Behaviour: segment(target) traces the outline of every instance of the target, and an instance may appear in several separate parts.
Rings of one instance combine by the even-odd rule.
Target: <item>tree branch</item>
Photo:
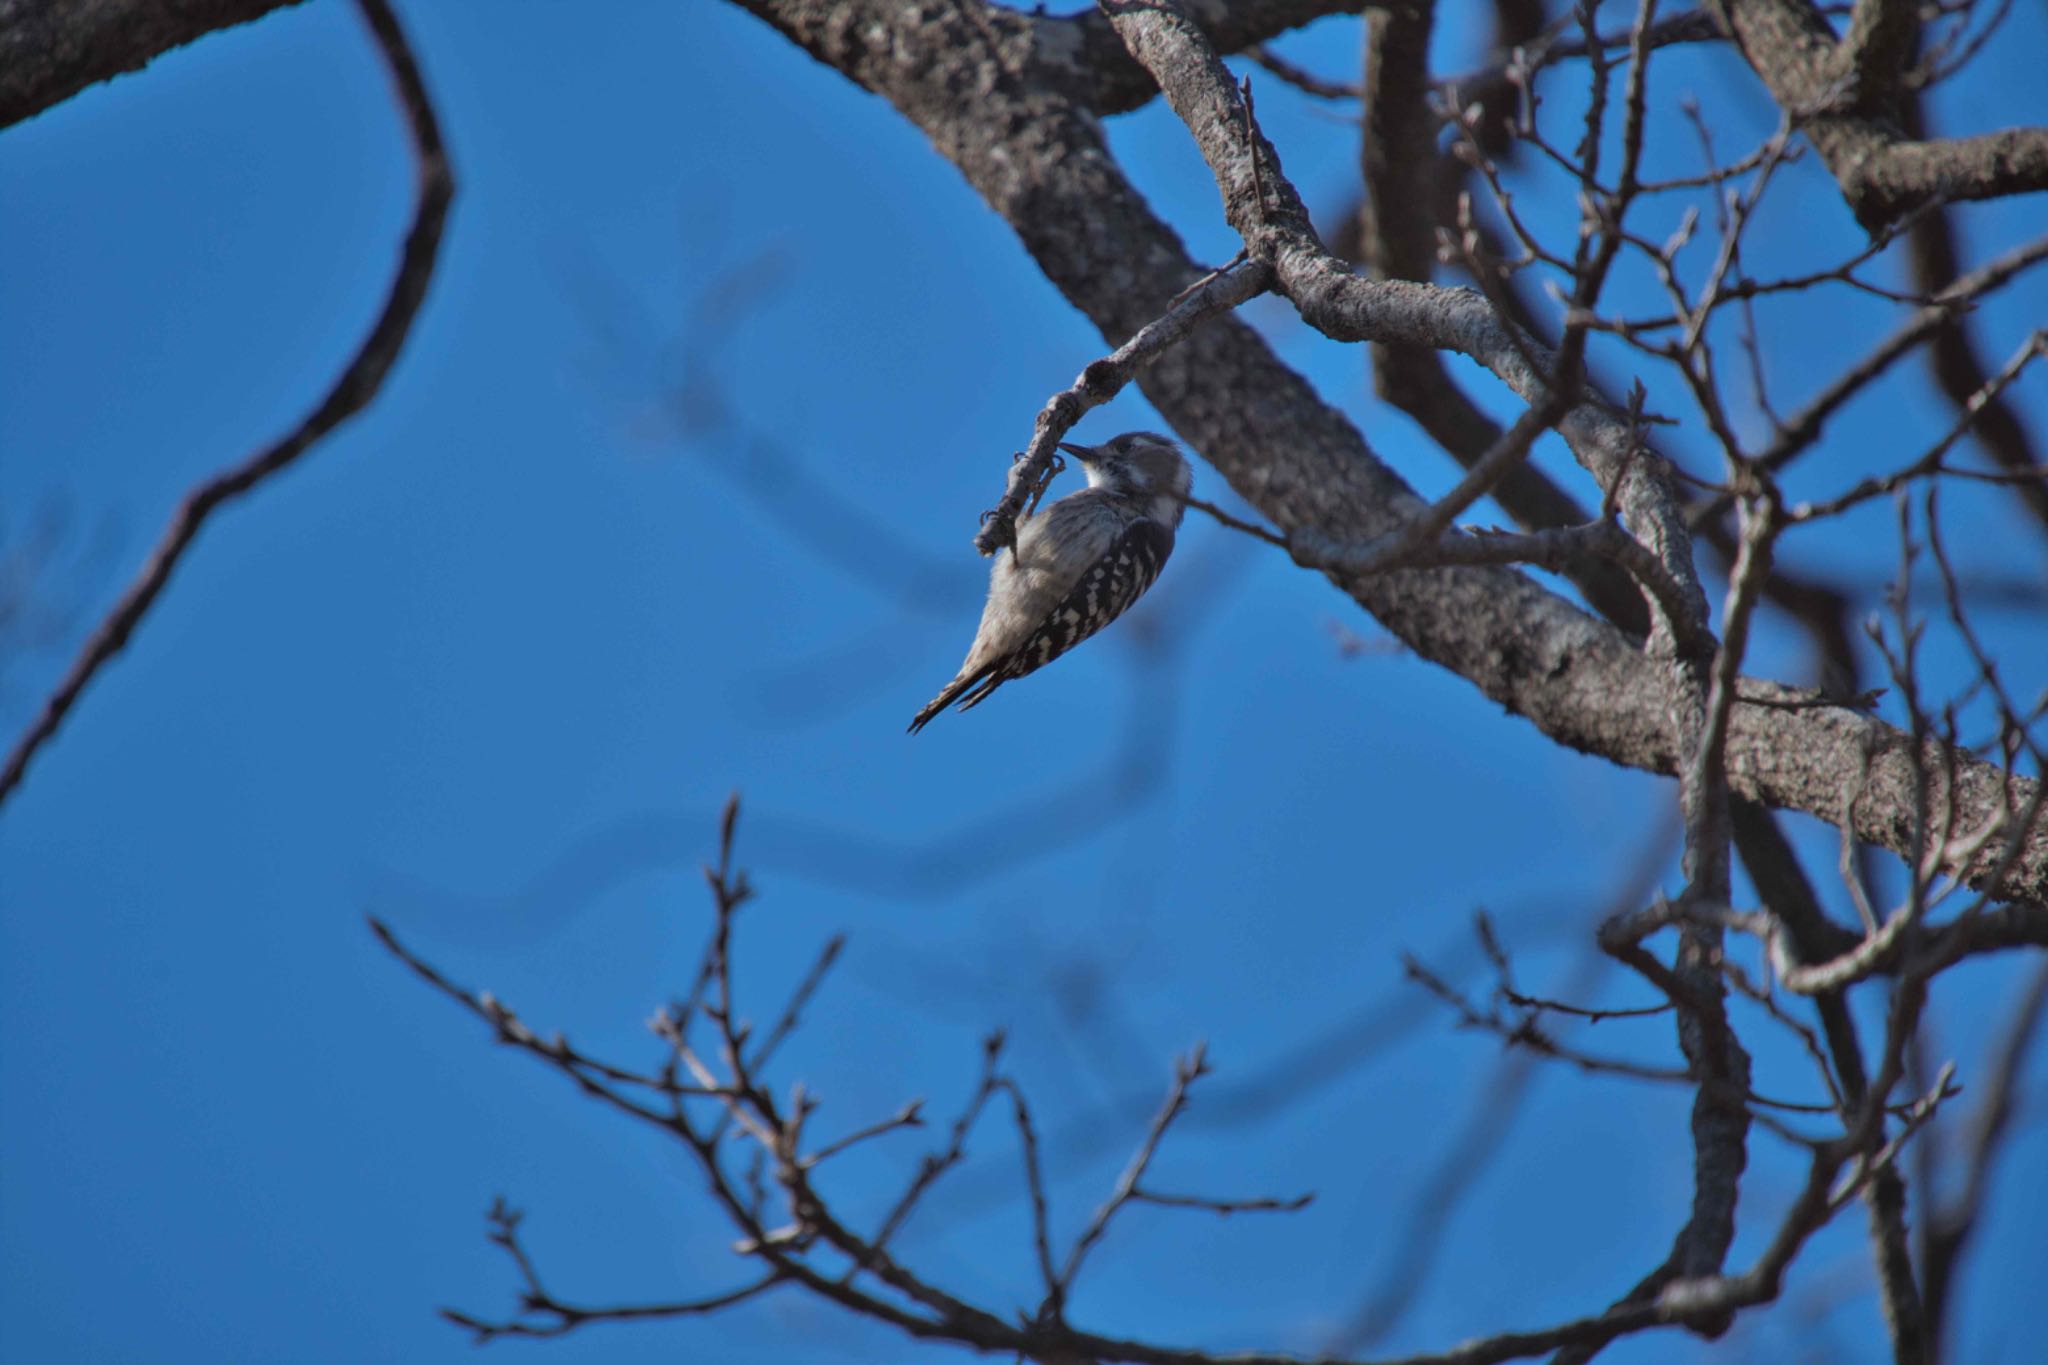
[[[982,11],[938,7],[909,16],[879,0],[745,0],[746,6],[806,50],[885,97],[927,132],[993,209],[1008,220],[1047,276],[1116,345],[1156,317],[1199,270],[1117,168],[1095,117],[1059,92],[1026,36],[980,23]],[[1557,742],[1650,772],[1676,773],[1680,752],[1667,710],[1668,681],[1635,643],[1519,574],[1483,567],[1332,579],[1417,654],[1454,671]],[[1138,383],[1157,409],[1282,535],[1309,527],[1342,543],[1364,542],[1413,518],[1421,502],[1364,443],[1355,428],[1236,318],[1217,318],[1147,367]],[[1857,838],[1911,855],[1914,753],[1899,730],[1850,712],[1815,707],[1798,691],[1747,680],[1727,738],[1727,765],[1734,794],[1840,822],[1843,791],[1869,759],[1869,782],[1852,820]],[[1390,339],[1457,340],[1465,323],[1488,326],[1491,310],[1470,292],[1358,280],[1333,262],[1330,279],[1338,292],[1356,286],[1387,306]],[[1953,766],[1960,810],[1984,815],[2010,791],[2030,792],[2034,784],[1961,752]],[[2024,845],[2005,874],[2005,894],[2048,903],[2048,832]],[[1619,437],[1629,426],[1618,410],[1600,428]],[[1967,870],[1978,884],[1996,868],[1989,858]],[[1561,425],[1572,436],[1577,412]]]
[[[1852,17],[1851,34],[1839,44],[1820,13],[1805,0],[1710,0],[1746,59],[1787,114],[1798,120],[1834,176],[1856,219],[1873,233],[1926,203],[1991,198],[2048,189],[2048,128],[2015,128],[1963,138],[1909,141],[1882,111],[1871,109],[1895,83],[1868,66],[1885,67],[1897,57],[1899,20]],[[1857,16],[1877,16],[1909,9],[1895,0],[1867,0],[1857,6]]]
[[[416,204],[397,272],[383,309],[356,353],[320,403],[293,430],[256,454],[202,482],[187,494],[142,570],[98,627],[0,768],[0,805],[20,786],[30,760],[54,734],[93,677],[121,650],[155,602],[207,521],[221,506],[245,494],[298,460],[334,429],[368,405],[377,394],[404,345],[434,272],[454,184],[434,110],[416,63],[387,0],[357,0],[388,69],[410,135],[416,163]]]
[[[985,516],[974,544],[987,556],[1015,543],[1015,520],[1044,488],[1061,440],[1086,412],[1113,399],[1145,365],[1210,318],[1240,306],[1268,288],[1272,273],[1264,263],[1237,259],[1185,289],[1156,321],[1147,324],[1110,356],[1091,362],[1068,388],[1053,396],[1039,413],[1030,445],[1012,464],[1004,496]]]
[[[244,23],[301,0],[182,0],[170,5],[161,0],[47,0],[43,3],[14,3],[0,8],[0,128],[11,126],[75,95],[89,85],[143,68],[157,57],[215,31]]]

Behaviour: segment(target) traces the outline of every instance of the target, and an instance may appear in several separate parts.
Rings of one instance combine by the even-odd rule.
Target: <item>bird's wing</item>
[[[963,677],[980,673],[1011,656],[1046,621],[1075,588],[1087,570],[1108,554],[1129,523],[1129,514],[1108,497],[1091,489],[1071,494],[1021,522],[1012,552],[999,552],[992,567],[990,589],[974,644],[959,673]]]
[[[996,675],[1005,680],[1025,675],[1052,661],[1118,617],[1140,597],[1156,579],[1173,548],[1174,534],[1159,522],[1147,519],[1130,523],[1075,581],[1061,600],[1047,612],[1038,626],[1009,653]],[[975,695],[965,705],[981,698]]]

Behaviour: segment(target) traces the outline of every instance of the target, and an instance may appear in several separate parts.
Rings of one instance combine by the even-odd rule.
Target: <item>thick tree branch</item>
[[[248,22],[299,0],[11,0],[0,4],[0,127],[7,127],[69,98],[94,83],[140,69],[164,53],[218,30]]]
[[[1874,232],[1926,203],[1990,198],[2048,189],[2048,128],[2015,128],[1958,139],[1909,140],[1891,117],[1885,96],[1891,91],[1909,7],[1894,0],[1866,0],[1858,5],[1849,36],[1839,44],[1821,14],[1806,0],[1710,0],[1745,57],[1783,109],[1800,124],[1830,170],[1858,221]]]
[[[1406,0],[1391,7],[1368,9],[1364,91],[1366,113],[1361,142],[1361,169],[1365,192],[1356,220],[1358,253],[1373,279],[1431,280],[1436,257],[1437,212],[1443,199],[1438,179],[1456,180],[1436,150],[1437,119],[1429,104],[1428,46],[1433,24],[1434,0]],[[1369,351],[1377,394],[1411,416],[1460,463],[1471,469],[1502,436],[1502,429],[1473,403],[1451,376],[1437,348],[1374,342]],[[1498,476],[1491,493],[1526,529],[1541,530],[1588,521],[1574,501],[1531,464],[1519,459]],[[1632,635],[1648,635],[1650,625],[1641,595],[1629,577],[1608,560],[1580,559],[1565,571],[1593,607]],[[1476,98],[1477,91],[1460,91],[1460,98]]]
[[[1928,358],[1933,374],[1945,397],[1960,413],[1986,385],[1993,372],[1982,357],[1972,330],[1962,316],[1951,316],[1938,326],[1929,345]],[[1953,214],[1943,209],[1917,217],[1908,234],[1908,258],[1915,290],[1926,297],[1937,297],[1957,283],[1961,268]],[[2019,472],[2042,464],[2039,448],[2014,405],[2002,394],[1977,408],[1972,436],[2005,470]],[[2048,481],[2036,480],[2015,486],[2012,493],[2048,529]],[[1925,137],[1923,99],[1917,92],[1903,102],[1903,122],[1909,136]]]
[[[1192,133],[1219,186],[1226,216],[1255,257],[1273,263],[1279,290],[1295,304],[1304,320],[1333,339],[1453,350],[1468,355],[1495,373],[1532,407],[1546,403],[1561,357],[1524,335],[1477,293],[1408,281],[1363,280],[1323,248],[1270,143],[1258,132],[1249,108],[1198,27],[1169,0],[1114,0],[1105,6],[1130,49],[1158,78],[1170,104]],[[1623,411],[1567,384],[1572,403],[1558,426],[1574,453],[1620,510],[1624,522],[1693,598],[1688,614],[1703,625],[1707,611],[1691,561],[1690,543],[1660,459],[1636,457],[1641,443]]]
[[[1116,345],[1162,313],[1172,298],[1204,274],[1118,170],[1095,119],[1041,74],[1029,35],[986,26],[982,6],[939,6],[908,16],[879,0],[745,0],[746,6],[815,57],[885,97],[926,133],[993,209],[1009,221],[1050,281]],[[1680,752],[1667,709],[1668,685],[1658,666],[1627,638],[1519,574],[1497,569],[1465,568],[1333,580],[1415,652],[1453,671],[1560,743],[1647,771],[1674,774]],[[1352,426],[1241,321],[1219,317],[1145,369],[1139,385],[1172,426],[1283,534],[1309,528],[1344,544],[1361,542],[1404,525],[1423,505],[1397,476],[1371,453]],[[1900,731],[1849,711],[1813,708],[1793,690],[1748,683],[1730,723],[1726,764],[1735,794],[1840,821],[1843,792],[1868,762],[1869,782],[1852,815],[1856,837],[1900,853],[1910,851],[1915,762]],[[1463,291],[1359,280],[1332,263],[1331,284],[1372,290],[1399,322],[1384,335],[1436,344],[1492,322],[1485,300]],[[1954,763],[1960,809],[1982,816],[2015,791],[2023,801],[2033,785],[1964,753]],[[2048,902],[2048,834],[2036,834],[2006,873],[2007,894]],[[1626,432],[1625,414],[1616,412],[1610,430]]]
[[[1049,66],[1061,74],[1061,85],[1078,103],[1100,115],[1124,113],[1140,108],[1160,92],[1150,73],[1132,59],[1104,14],[1092,7],[1068,17],[1031,16],[1035,41]],[[1357,13],[1357,0],[1199,0],[1192,6],[1219,52],[1238,53],[1328,15]],[[989,13],[992,20],[1009,12],[992,6]]]

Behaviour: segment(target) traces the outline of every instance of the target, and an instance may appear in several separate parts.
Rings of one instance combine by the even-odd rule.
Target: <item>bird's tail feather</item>
[[[998,670],[985,677],[960,700],[957,709],[963,712],[973,708],[983,702],[999,687],[1011,678],[1011,674]]]
[[[916,714],[908,728],[908,733],[917,734],[934,718],[968,690],[986,682],[992,669],[982,669],[970,674],[964,673],[958,676]],[[981,695],[986,696],[986,688]]]

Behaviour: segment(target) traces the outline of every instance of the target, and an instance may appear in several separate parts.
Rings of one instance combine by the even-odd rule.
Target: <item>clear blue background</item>
[[[604,1116],[432,995],[374,946],[361,917],[376,910],[449,971],[596,1051],[647,1057],[646,1015],[683,982],[707,915],[697,871],[726,792],[745,790],[741,850],[764,894],[743,936],[742,989],[767,1016],[830,932],[852,945],[779,1073],[823,1093],[820,1131],[848,1131],[922,1093],[945,1115],[969,1089],[981,1033],[1003,1024],[1050,1141],[1058,1227],[1077,1230],[1143,1129],[1176,1052],[1205,1037],[1219,1071],[1162,1158],[1161,1184],[1211,1194],[1320,1193],[1288,1220],[1134,1211],[1102,1247],[1075,1307],[1084,1325],[1193,1345],[1317,1350],[1413,1243],[1411,1205],[1514,1066],[1400,980],[1404,948],[1482,989],[1467,923],[1481,904],[1500,916],[1528,987],[1638,1003],[1643,989],[1589,965],[1589,928],[1628,887],[1675,887],[1668,784],[1555,748],[1454,677],[1394,650],[1342,651],[1331,624],[1383,638],[1321,580],[1196,518],[1147,609],[1057,667],[910,742],[901,726],[958,662],[982,585],[969,537],[1039,405],[1102,345],[913,127],[734,8],[709,4],[404,6],[452,151],[460,190],[439,276],[405,355],[373,409],[207,529],[163,600],[34,767],[0,822],[0,1350],[15,1361],[468,1360],[434,1306],[510,1311],[511,1269],[479,1236],[495,1193],[518,1203],[555,1292],[596,1303],[709,1293],[744,1275],[683,1154]],[[41,615],[4,642],[0,729],[17,733],[188,485],[287,428],[323,392],[380,305],[410,208],[412,169],[377,59],[351,8],[325,0],[201,42],[0,135],[0,533],[19,555],[55,520],[55,550],[31,554]],[[1660,1258],[1690,1199],[1685,1093],[1538,1069],[1502,1149],[1447,1218],[1430,1280],[1380,1353],[1595,1312]],[[544,1348],[552,1359],[885,1360],[948,1356],[789,1292],[707,1321],[593,1330]],[[2034,1359],[2045,1178],[2039,1060],[1962,1298],[1963,1360]],[[932,1276],[996,1308],[1035,1302],[1010,1137],[995,1125],[901,1245]],[[1857,1212],[1801,1258],[1780,1307],[1743,1319],[1735,1357],[1884,1354]],[[1792,486],[1811,497],[1908,458],[1951,420],[1912,363],[1839,421]],[[1892,306],[1840,291],[1765,309],[1777,402],[1788,408],[1890,325]],[[1455,475],[1406,420],[1370,400],[1362,352],[1312,337],[1267,300],[1249,311],[1423,492]],[[1231,254],[1206,172],[1164,109],[1112,125],[1125,164],[1201,257]],[[2027,5],[1934,110],[1947,132],[2043,120],[2044,14]],[[1356,176],[1349,112],[1265,81],[1258,108],[1307,195],[1335,213]],[[1760,228],[1784,270],[1841,255],[1855,229],[1812,157],[1772,192]],[[1970,964],[1937,987],[1931,1047],[1971,1077],[2026,963]],[[1698,91],[1729,154],[1764,136],[1776,115],[1729,53],[1660,55],[1660,99]],[[1957,490],[1955,550],[1971,571],[2041,581],[2041,529],[2000,497]],[[1872,595],[1896,565],[1888,506],[1792,542],[1785,560]],[[1756,1136],[1735,1265],[1751,1261],[1803,1171],[1803,1158]],[[907,1178],[930,1133],[851,1157],[828,1188],[871,1220]],[[2021,694],[2048,680],[2048,630],[2024,609],[1984,617]],[[1995,364],[2048,315],[2039,275],[1975,315]],[[1962,212],[1971,263],[2040,229],[2041,198]],[[1761,1091],[1815,1096],[1802,1061],[1750,1013]],[[1356,68],[1357,24],[1331,21],[1281,47],[1340,79]],[[1676,1057],[1668,1022],[1601,1026],[1592,1042],[1663,1063]],[[1751,669],[1800,681],[1812,668],[1798,637],[1773,624]],[[1463,9],[1446,13],[1440,71],[1479,60]],[[1615,1360],[1691,1359],[1697,1344],[1669,1334],[1614,1350]],[[1673,447],[1712,470],[1690,406],[1666,388],[1654,405],[1688,418]],[[1157,421],[1134,394],[1083,427],[1089,437]],[[1697,167],[1690,138],[1657,134],[1650,153],[1668,171]],[[1796,822],[1839,914],[1830,837]],[[2048,435],[2048,387],[2037,369],[2014,396]],[[1929,667],[1951,683],[1965,666],[1937,628]],[[1560,128],[1573,110],[1571,73],[1549,86]],[[1539,457],[1586,497],[1566,456]]]

